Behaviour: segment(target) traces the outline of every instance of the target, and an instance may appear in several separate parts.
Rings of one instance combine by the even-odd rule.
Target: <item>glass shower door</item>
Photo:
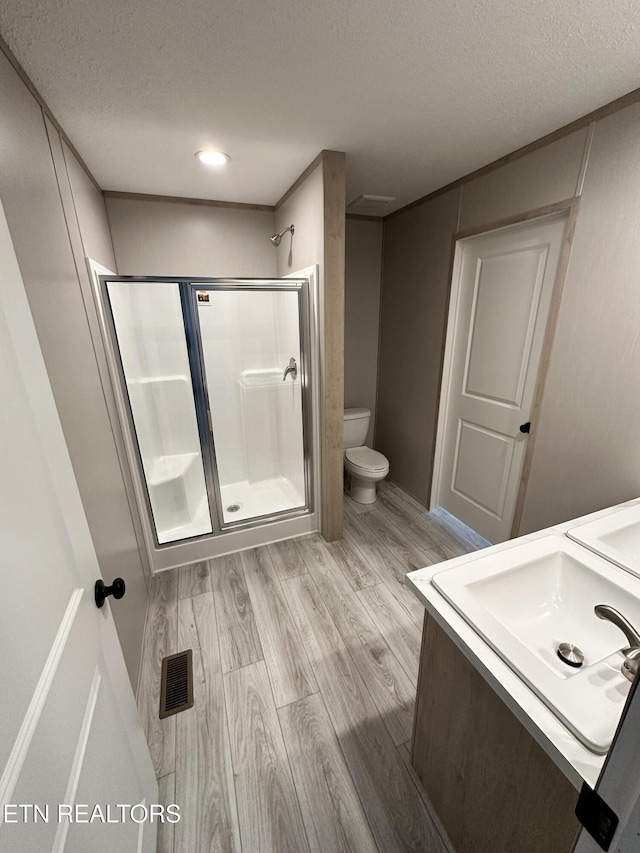
[[[137,443],[143,478],[157,541],[160,545],[209,534],[213,531],[207,493],[181,302],[180,282],[138,281],[105,281],[106,300],[119,356],[123,389],[128,403],[133,435]]]
[[[307,509],[309,505],[303,403],[304,372],[302,330],[304,282],[277,282],[243,283],[222,282],[214,284],[192,284],[192,295],[199,326],[202,369],[215,457],[216,484],[222,527]]]

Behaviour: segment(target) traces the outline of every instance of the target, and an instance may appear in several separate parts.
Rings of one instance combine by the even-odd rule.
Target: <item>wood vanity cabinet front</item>
[[[579,828],[574,812],[578,792],[435,621],[425,612],[412,751],[412,763],[457,853],[571,853]]]

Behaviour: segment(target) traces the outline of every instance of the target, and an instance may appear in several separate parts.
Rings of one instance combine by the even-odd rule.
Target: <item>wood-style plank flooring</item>
[[[428,801],[408,763],[421,636],[423,609],[404,584],[405,572],[480,548],[487,543],[443,512],[428,512],[393,483],[385,482],[374,505],[362,506],[345,497],[345,539],[328,545],[317,535],[275,544],[173,570],[154,578],[147,624],[138,700],[163,798],[181,805],[182,820],[159,835],[159,853],[233,851],[272,853],[402,851],[444,853],[447,849],[428,811]],[[163,721],[158,720],[161,657],[193,648],[195,707]]]

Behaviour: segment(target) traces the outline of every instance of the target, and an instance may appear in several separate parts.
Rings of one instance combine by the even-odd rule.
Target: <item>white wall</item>
[[[133,199],[107,198],[106,202],[112,232],[119,274],[124,275],[168,275],[216,277],[273,277],[277,276],[276,253],[268,238],[275,230],[273,211],[209,206],[198,204]]]
[[[383,221],[359,220],[348,218],[346,224],[345,321],[345,376],[344,407],[365,407],[371,409],[372,417],[366,443],[370,448],[373,444],[377,388],[379,328],[380,312],[380,294],[382,271],[382,245]]]

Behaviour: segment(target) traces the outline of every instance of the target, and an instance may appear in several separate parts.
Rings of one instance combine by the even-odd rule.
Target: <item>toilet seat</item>
[[[357,447],[345,449],[345,458],[353,468],[372,473],[385,471],[388,470],[389,463],[386,457],[381,453],[365,446]]]

